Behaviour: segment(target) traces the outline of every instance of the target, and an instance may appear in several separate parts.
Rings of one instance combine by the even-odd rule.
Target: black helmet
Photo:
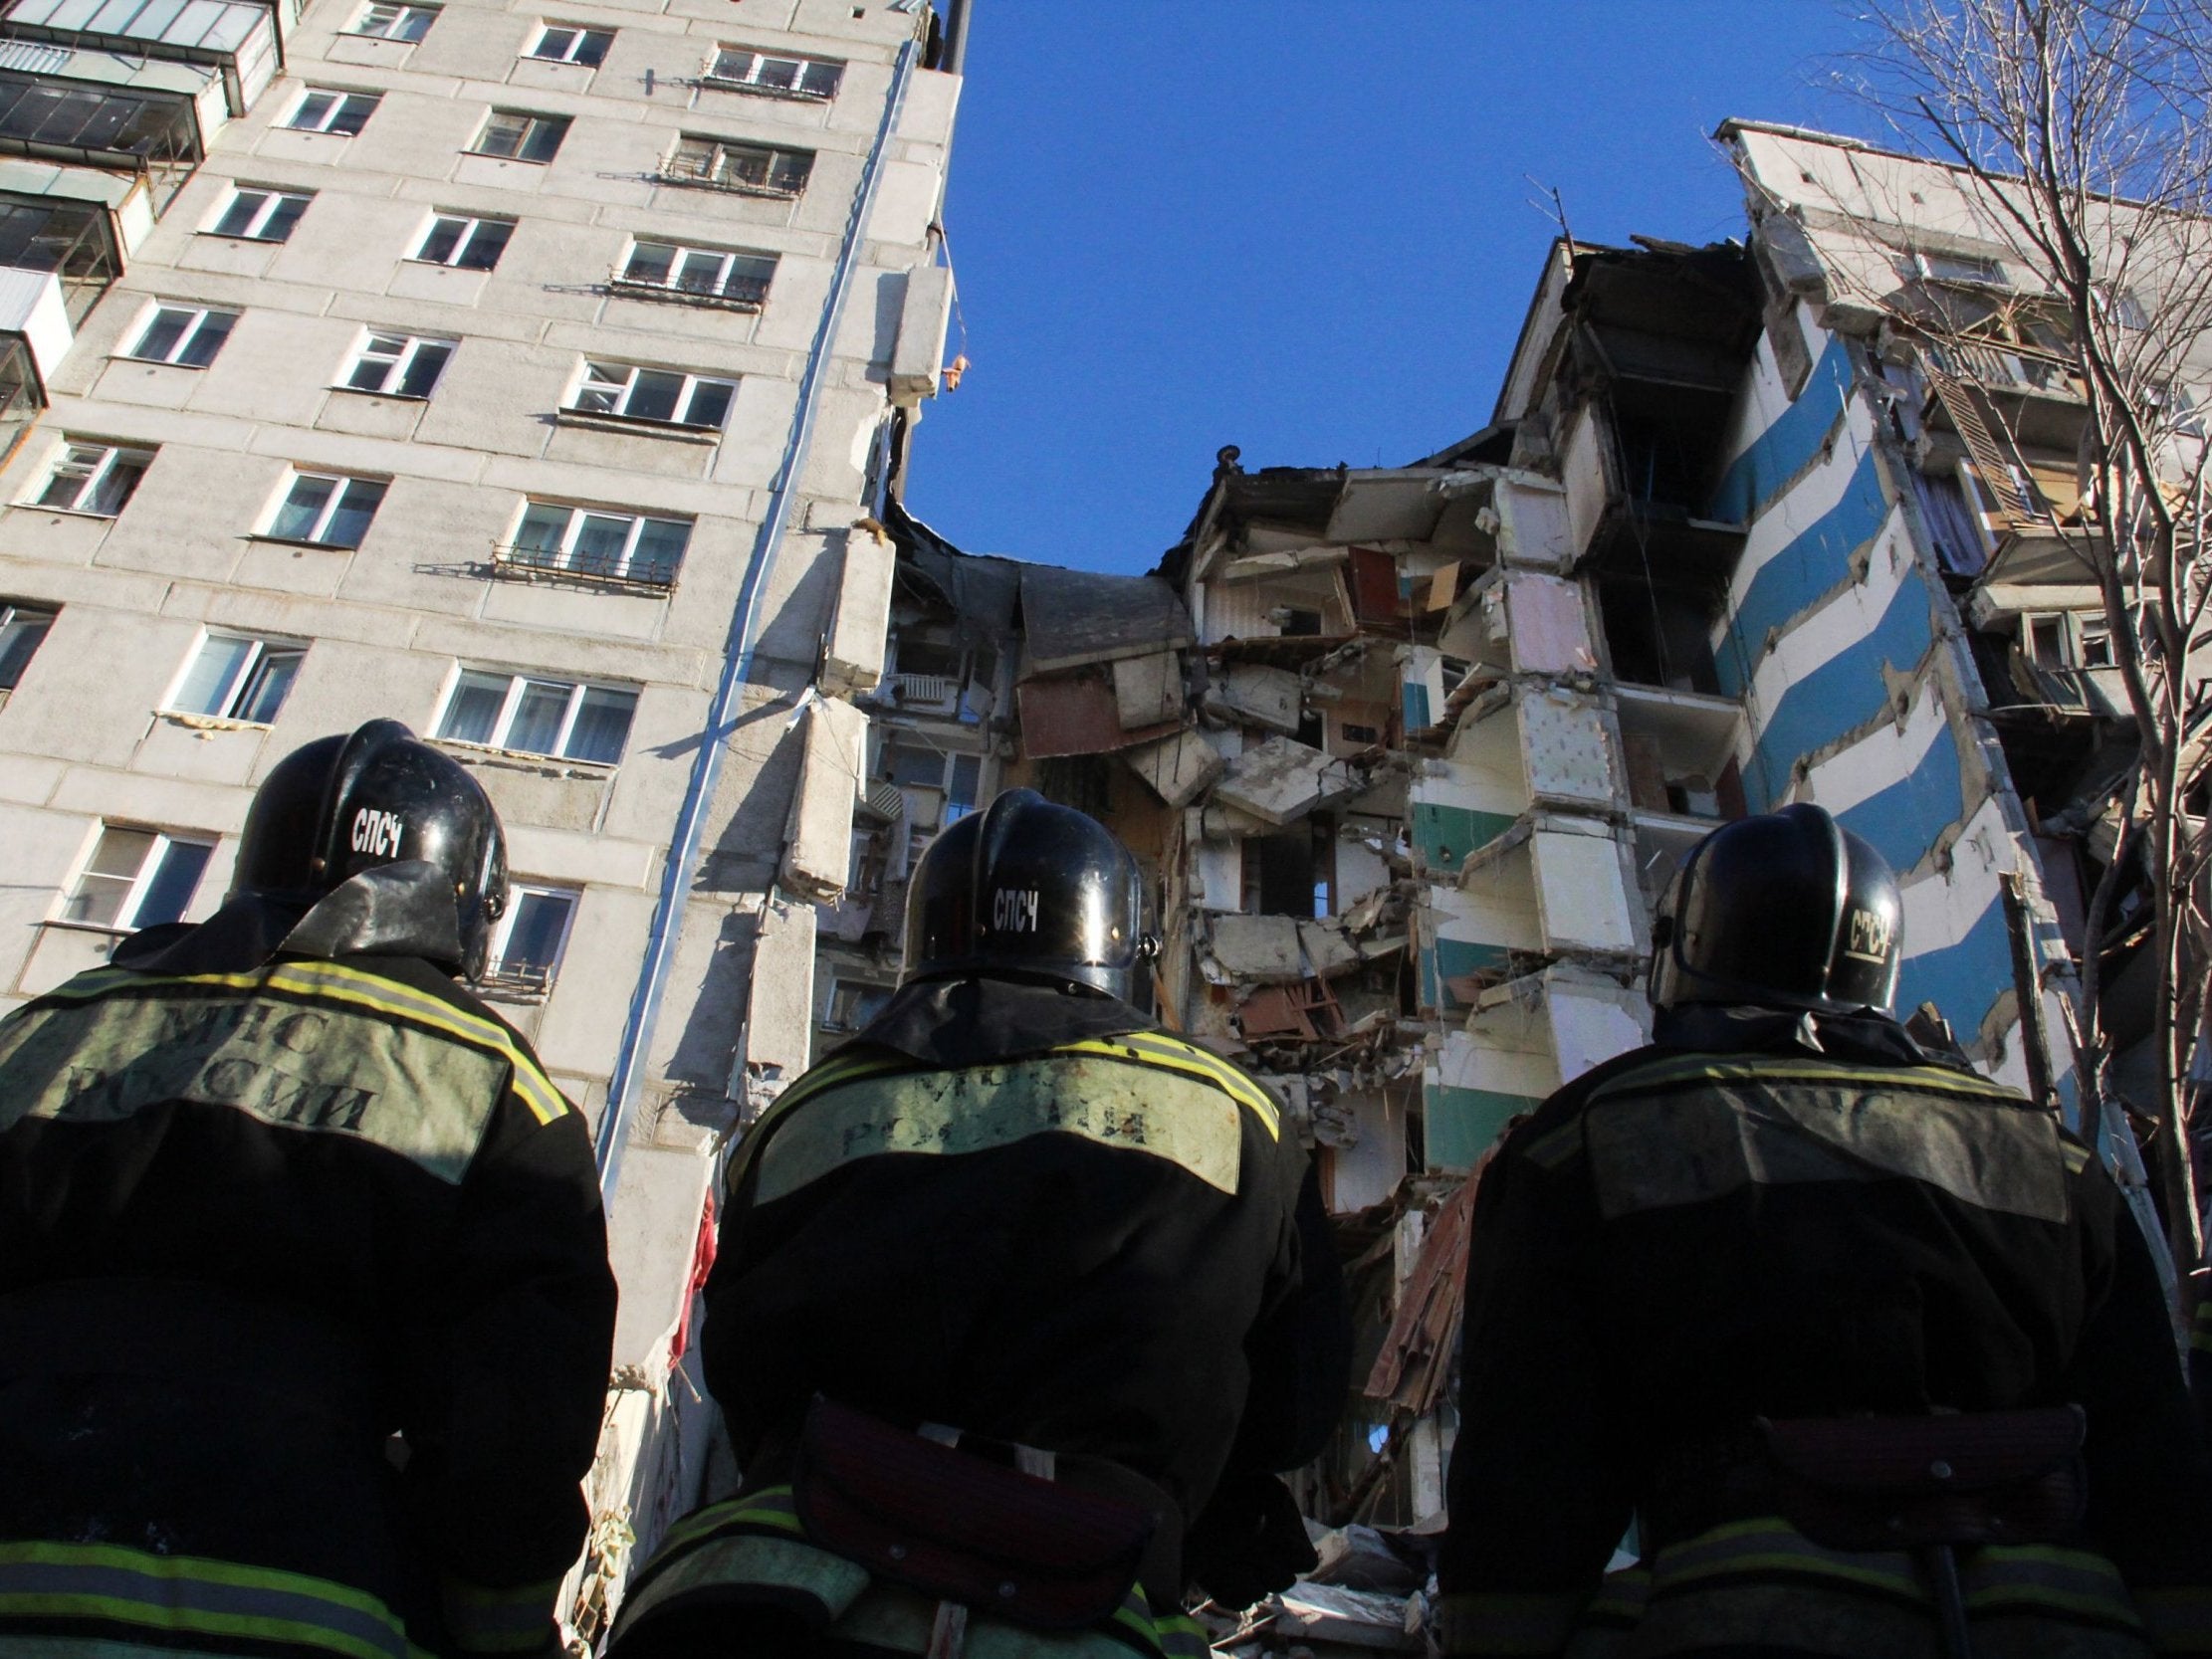
[[[1878,851],[1818,806],[1803,803],[1724,825],[1699,842],[1675,877],[1655,921],[1650,995],[1659,1010],[1686,1003],[1736,1003],[1825,1012],[1891,1009],[1900,965],[1901,898],[1894,876]]]
[[[414,862],[424,883],[434,883],[433,904],[407,938],[406,906],[384,908],[375,933],[381,949],[422,955],[471,980],[482,976],[493,925],[506,908],[508,888],[504,835],[496,810],[476,778],[447,753],[421,741],[400,722],[377,719],[348,734],[321,737],[297,749],[274,767],[255,795],[240,841],[229,898],[252,897],[307,910],[362,872]]]
[[[1049,802],[1030,789],[1001,792],[986,810],[966,816],[940,834],[920,857],[909,887],[902,983],[965,974],[1086,985],[1128,1001],[1135,989],[1135,971],[1157,946],[1142,931],[1143,897],[1136,862],[1111,832],[1079,810]]]

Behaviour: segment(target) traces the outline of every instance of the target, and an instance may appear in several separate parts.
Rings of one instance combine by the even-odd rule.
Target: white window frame
[[[629,295],[665,297],[684,302],[752,311],[763,310],[779,261],[774,254],[740,250],[710,248],[645,237],[633,239],[609,285],[616,290]],[[726,291],[737,276],[738,260],[767,261],[771,270],[762,278],[760,296],[733,296]],[[668,250],[669,281],[659,282],[629,275],[642,249]],[[714,287],[707,289],[685,286],[677,277],[695,262],[716,261],[719,272]]]
[[[289,116],[280,124],[285,129],[351,138],[363,127],[379,105],[383,95],[378,92],[309,86],[304,89]],[[358,121],[350,131],[338,130],[338,123],[357,109]],[[318,100],[330,100],[329,105],[313,118],[305,118]]]
[[[1920,251],[1911,256],[1913,272],[1921,279],[1951,287],[1985,290],[2000,290],[2007,287],[2004,262],[1995,255],[1963,254]],[[1943,269],[1947,262],[1955,269]]]
[[[776,200],[798,200],[810,181],[816,152],[801,147],[703,133],[683,132],[663,165],[659,179],[665,183]],[[758,153],[767,157],[763,181],[755,182],[731,171],[731,158],[741,153]],[[802,161],[796,184],[777,185],[775,175],[790,157]],[[696,147],[703,153],[689,159],[686,152]]]
[[[844,1033],[858,1030],[866,1023],[857,1005],[866,1000],[869,993],[882,992],[886,1002],[897,987],[887,982],[832,974],[818,1024],[825,1031]],[[850,1010],[840,1010],[840,1001],[848,998],[851,1005]]]
[[[440,740],[563,760],[570,764],[616,766],[622,755],[606,761],[579,758],[562,752],[572,736],[585,693],[596,691],[628,694],[632,721],[624,732],[623,753],[634,726],[640,687],[621,683],[565,679],[554,676],[463,666],[454,674],[431,731]],[[562,718],[552,750],[512,749],[508,741],[524,694],[531,685],[567,690]],[[474,674],[490,678],[505,676],[510,684],[487,738],[479,740],[447,735],[444,730],[467,676]]]
[[[769,52],[728,43],[718,43],[709,59],[703,82],[710,87],[801,102],[827,103],[837,97],[846,65],[842,60],[808,58],[797,54]],[[770,64],[788,64],[795,68],[791,86],[785,88],[761,79]],[[803,86],[809,71],[830,70],[830,85],[826,91]],[[729,73],[735,66],[729,61],[742,55],[752,61],[743,75]]]
[[[496,268],[506,249],[518,224],[517,220],[494,215],[481,215],[436,211],[416,243],[416,251],[408,257],[410,262],[430,265],[445,269],[488,272]],[[488,265],[463,265],[462,259],[486,225],[505,225],[508,234]],[[463,226],[449,257],[443,259],[430,258],[423,251],[445,223]]]
[[[343,375],[332,389],[371,395],[425,401],[433,393],[459,342],[450,338],[411,335],[394,331],[370,328],[365,330],[347,359]],[[425,353],[435,350],[444,354],[423,390],[415,392],[402,390]],[[361,370],[373,363],[383,368],[378,384],[370,386],[357,383]]]
[[[540,997],[549,993],[562,963],[582,897],[582,889],[538,882],[515,881],[510,884],[508,903],[491,933],[485,976],[479,988],[513,996]],[[534,979],[507,966],[506,956],[527,898],[564,901],[560,929],[541,978]]]
[[[595,70],[601,65],[614,40],[616,31],[584,25],[547,21],[540,24],[538,34],[522,56],[535,61],[564,63]],[[571,36],[564,51],[551,54],[544,50],[550,38],[557,33]],[[581,48],[592,38],[600,42],[596,57],[584,58]]]
[[[736,377],[709,375],[587,357],[569,391],[562,410],[589,418],[633,421],[699,432],[721,431],[735,402],[738,384]],[[670,376],[678,380],[674,415],[665,417],[638,414],[628,407],[636,398],[644,375]],[[711,422],[686,419],[702,388],[720,388],[727,394],[721,418]],[[611,408],[588,408],[583,401],[587,395],[609,401]]]
[[[308,642],[227,629],[206,629],[202,633],[160,706],[163,713],[258,726],[272,725],[297,682],[298,669],[309,648]],[[216,644],[245,644],[250,647],[220,686],[212,709],[200,710],[179,707],[179,700],[204,654]],[[266,720],[255,720],[238,712],[261,687],[265,671],[276,662],[290,658],[294,674]]]
[[[65,436],[42,474],[37,494],[22,505],[40,509],[111,519],[120,516],[155,458],[157,450]],[[135,471],[119,497],[108,511],[83,504],[99,501],[103,491],[111,487],[117,471],[126,467]],[[66,502],[45,499],[66,476],[79,481]]]
[[[61,902],[60,913],[53,919],[62,925],[114,933],[130,933],[145,925],[137,914],[171,850],[178,845],[205,849],[211,860],[218,838],[209,834],[173,831],[156,826],[103,820]],[[131,834],[151,834],[154,838],[131,879],[112,921],[99,922],[68,915],[84,895],[87,879],[102,882],[121,881],[119,877],[97,873],[91,870],[103,842],[111,831]],[[178,917],[189,911],[208,866],[204,861]]]
[[[294,468],[289,470],[262,520],[265,527],[255,533],[264,538],[347,550],[359,547],[360,541],[346,542],[323,538],[354,484],[378,486],[378,495],[361,529],[363,540],[388,491],[390,480],[369,476]],[[288,506],[299,484],[312,481],[330,483],[335,486],[317,513],[308,534],[284,534],[275,527]]]
[[[468,150],[470,154],[537,165],[548,165],[557,153],[571,125],[571,118],[566,115],[512,108],[495,107],[489,113]],[[490,140],[495,127],[504,122],[521,122],[513,150],[490,147]],[[548,133],[552,136],[543,154],[527,153]]]
[[[243,312],[228,307],[200,306],[163,300],[153,302],[132,332],[133,344],[116,355],[131,360],[200,370],[208,366],[219,352]],[[165,313],[186,319],[166,354],[147,353],[142,347]],[[202,362],[184,361],[189,349],[215,317],[223,319],[215,341]]]
[[[401,44],[414,44],[420,41],[435,23],[442,9],[440,5],[407,3],[403,0],[370,0],[359,11],[353,23],[340,33],[359,37],[389,40]],[[408,33],[408,26],[418,21],[420,26]],[[386,14],[380,21],[377,14]]]
[[[234,184],[229,195],[200,233],[240,240],[250,240],[281,244],[289,241],[292,230],[314,198],[314,193],[286,190],[269,186]],[[241,198],[251,195],[263,198],[260,206],[251,213],[244,230],[224,230],[218,227],[229,217]],[[284,203],[299,202],[301,211],[286,228],[285,236],[273,237],[263,234],[263,230]]]
[[[630,582],[657,588],[672,588],[689,548],[689,537],[697,525],[694,519],[618,509],[527,499],[505,548],[505,561],[520,571],[562,572],[614,582]],[[622,520],[626,525],[622,549],[612,569],[603,570],[579,567],[577,546],[589,518],[604,521]],[[685,542],[665,576],[656,571],[637,571],[638,546],[648,524],[680,525]],[[521,541],[522,526],[534,513],[565,513],[567,517],[555,548],[526,547]]]

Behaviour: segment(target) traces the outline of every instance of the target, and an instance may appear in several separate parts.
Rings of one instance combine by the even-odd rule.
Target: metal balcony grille
[[[811,157],[777,152],[738,152],[719,150],[704,154],[679,153],[663,162],[656,176],[657,182],[689,187],[713,189],[749,196],[789,200],[800,196],[810,170]]]
[[[607,290],[611,295],[745,311],[758,311],[765,303],[770,287],[770,279],[734,278],[718,290],[639,281],[618,274],[608,279]]]
[[[674,587],[681,557],[625,556],[530,546],[500,545],[494,548],[494,573],[516,579],[573,583],[622,591],[662,594]]]

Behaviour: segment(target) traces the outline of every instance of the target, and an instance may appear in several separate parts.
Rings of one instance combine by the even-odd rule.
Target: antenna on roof
[[[1547,185],[1533,176],[1524,173],[1524,179],[1549,202],[1548,210],[1544,201],[1530,199],[1528,205],[1552,219],[1558,225],[1562,238],[1573,248],[1575,241],[1571,232],[1560,191],[1554,186]]]

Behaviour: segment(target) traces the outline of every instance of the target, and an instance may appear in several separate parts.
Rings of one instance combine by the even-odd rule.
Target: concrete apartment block
[[[497,0],[400,7],[355,0],[229,0],[226,27],[180,47],[63,27],[87,9],[16,0],[0,13],[0,38],[44,42],[0,72],[0,96],[37,80],[159,110],[116,150],[0,123],[0,201],[49,216],[23,267],[0,269],[0,1006],[103,959],[126,931],[214,909],[254,785],[297,743],[379,717],[399,718],[471,766],[503,811],[519,887],[487,989],[598,1128],[623,1290],[619,1390],[593,1496],[647,1547],[700,1465],[667,1387],[718,1143],[754,1077],[756,1106],[801,1064],[811,1032],[812,909],[845,876],[861,715],[846,701],[880,674],[889,549],[849,529],[883,489],[888,427],[934,392],[950,287],[934,236],[959,90],[930,4],[592,0],[554,10]],[[623,1554],[587,1559],[575,1585],[585,1633],[619,1590]],[[811,685],[834,622],[831,681]]]

